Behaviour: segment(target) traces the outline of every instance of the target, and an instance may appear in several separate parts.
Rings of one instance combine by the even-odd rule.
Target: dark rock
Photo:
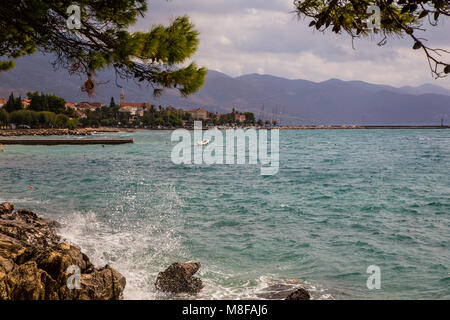
[[[10,202],[0,203],[0,215],[5,214],[9,214],[13,212],[14,208],[14,207],[13,203]]]
[[[311,298],[309,293],[306,289],[302,288],[300,288],[296,290],[288,295],[285,299],[286,300],[310,300]]]
[[[293,292],[299,288],[303,288],[304,283],[301,279],[295,278],[279,278],[277,279],[267,279],[267,284],[257,290],[256,295],[259,298],[267,300],[284,300],[289,294]]]
[[[52,220],[39,218],[35,213],[29,210],[20,210],[13,212],[10,205],[0,204],[1,213],[0,218],[0,300],[39,300],[43,299],[50,300],[66,299],[83,300],[97,299],[102,300],[122,299],[126,282],[125,278],[119,273],[108,266],[101,268],[94,268],[89,259],[78,247],[62,242],[60,237],[56,233],[59,224]],[[79,267],[81,288],[71,290],[66,286],[69,275],[67,271],[70,265]]]
[[[19,210],[8,214],[4,214],[0,216],[0,234],[6,235],[20,241],[23,241],[26,245],[40,248],[51,245],[57,245],[60,241],[60,237],[55,232],[54,223],[49,224],[50,220],[38,218],[36,214],[29,210]]]
[[[95,268],[89,273],[81,274],[81,290],[68,290],[66,286],[63,296],[64,299],[87,300],[109,300],[112,296],[115,299],[123,299],[123,293],[126,283],[126,279],[118,272],[106,265],[104,268]]]
[[[57,284],[45,271],[39,269],[34,261],[30,261],[18,266],[5,276],[4,282],[8,288],[7,292],[0,293],[0,296],[3,296],[5,300],[54,300],[58,299]]]
[[[21,209],[16,211],[17,214],[22,216],[25,218],[23,219],[28,219],[29,221],[33,221],[37,219],[38,218],[37,214],[28,209]]]
[[[200,269],[201,265],[200,263],[188,263],[178,262],[172,264],[164,271],[159,273],[155,285],[157,290],[164,292],[177,293],[185,293],[196,294],[200,292],[203,287],[202,280],[192,276]]]
[[[273,284],[267,287],[266,287],[259,292],[257,294],[258,297],[267,300],[281,300],[285,299],[285,297],[293,291],[295,287],[289,284],[279,283],[277,284]]]

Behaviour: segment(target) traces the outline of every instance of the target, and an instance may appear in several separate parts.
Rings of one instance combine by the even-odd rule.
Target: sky
[[[373,83],[400,86],[430,83],[450,89],[450,77],[434,80],[430,72],[426,58],[422,50],[412,50],[413,41],[409,39],[390,38],[385,46],[381,47],[377,45],[379,38],[366,38],[355,40],[353,49],[351,39],[347,34],[337,35],[330,32],[322,33],[308,26],[310,20],[298,19],[294,12],[293,0],[149,0],[147,15],[136,24],[135,30],[149,30],[153,24],[168,24],[170,20],[178,16],[188,15],[200,33],[200,43],[198,51],[193,58],[199,65],[234,76],[252,73],[267,74],[292,79],[304,79],[317,82],[335,78],[346,80],[361,80]],[[450,19],[441,22],[438,28],[429,27],[421,36],[428,39],[429,46],[450,50]]]

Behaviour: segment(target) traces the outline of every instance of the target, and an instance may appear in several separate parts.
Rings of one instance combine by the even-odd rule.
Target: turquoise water
[[[450,299],[450,130],[312,130],[310,131],[280,131],[280,170],[276,176],[260,176],[260,167],[251,165],[174,165],[170,159],[170,131],[144,131],[106,135],[117,137],[135,137],[134,145],[110,146],[59,146],[55,147],[5,146],[5,152],[0,153],[0,201],[13,200],[17,207],[29,207],[41,214],[65,223],[63,234],[68,240],[80,245],[97,265],[109,264],[124,274],[128,282],[124,298],[133,299],[155,299],[168,297],[154,292],[154,283],[157,273],[175,261],[200,261],[203,265],[198,275],[204,280],[205,288],[199,298],[225,299],[258,298],[267,286],[287,282],[292,278],[301,279],[317,299],[372,299],[377,298]],[[381,290],[369,290],[366,286],[368,265],[378,265],[381,269]]]

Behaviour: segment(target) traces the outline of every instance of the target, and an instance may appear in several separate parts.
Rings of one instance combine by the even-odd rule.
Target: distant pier
[[[48,146],[63,145],[117,145],[134,143],[134,139],[47,139],[0,139],[0,145],[44,145]]]
[[[260,129],[265,129],[272,130],[270,129],[291,130],[326,130],[333,129],[331,130],[340,129],[344,129],[348,130],[357,129],[450,129],[450,126],[426,126],[406,125],[400,126],[402,125],[344,125],[340,126],[330,125],[321,125],[323,126],[317,125],[319,126],[298,126],[264,127]]]

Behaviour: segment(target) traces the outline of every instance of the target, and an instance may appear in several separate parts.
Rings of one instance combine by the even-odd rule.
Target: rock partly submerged
[[[56,221],[40,218],[33,212],[29,210],[20,210],[14,211],[13,203],[1,203],[0,208],[0,300],[115,300],[123,298],[123,291],[127,280],[118,272],[108,266],[101,268],[94,267],[87,256],[76,246],[63,242],[56,232],[59,225]],[[69,267],[74,267],[79,269],[79,288],[70,289],[67,283],[72,274],[68,272]]]
[[[303,288],[300,288],[296,290],[288,295],[285,299],[286,300],[310,300],[311,298],[310,294],[307,290]]]
[[[283,279],[277,279],[274,284],[273,282],[267,286],[260,289],[257,294],[258,298],[268,300],[310,300],[311,296],[309,292],[305,287],[305,284],[302,280],[293,278],[291,279],[285,278]]]
[[[202,281],[199,278],[192,276],[197,272],[202,265],[199,263],[190,263],[176,262],[171,265],[164,271],[159,273],[155,285],[157,290],[164,292],[172,293],[176,294],[183,293],[196,294],[200,292],[203,287]]]

